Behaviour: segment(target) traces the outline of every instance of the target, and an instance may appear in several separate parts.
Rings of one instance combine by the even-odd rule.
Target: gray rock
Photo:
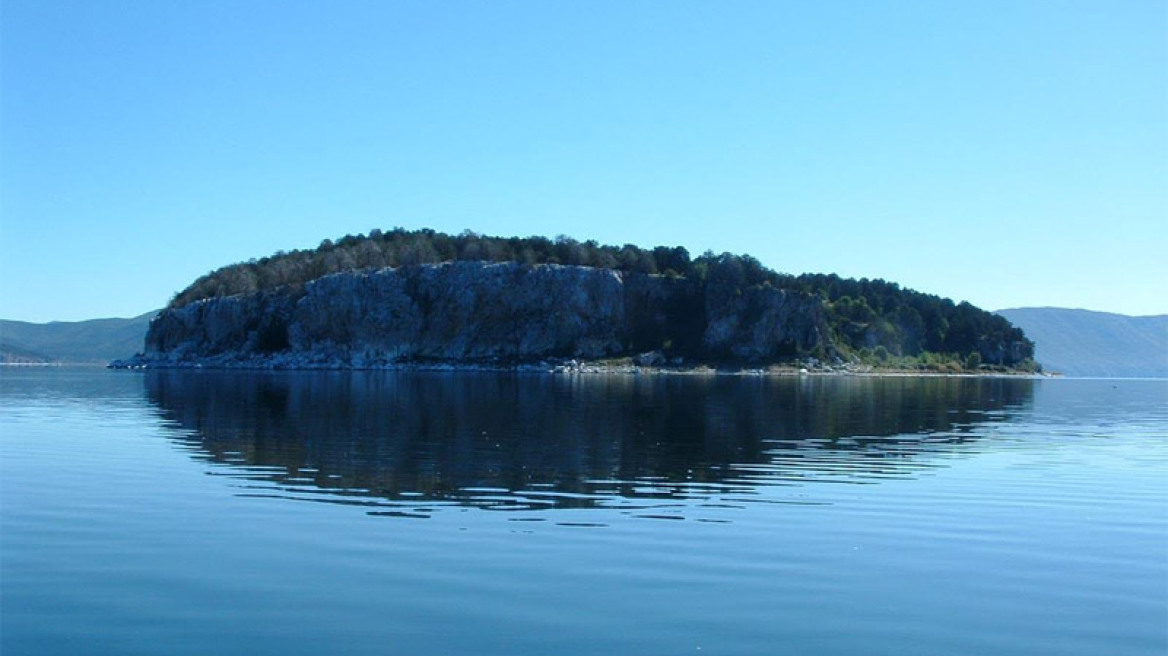
[[[662,348],[704,353],[711,358],[758,362],[802,354],[816,347],[831,347],[819,297],[759,287],[739,294],[725,288],[704,288],[689,280],[584,267],[506,263],[452,262],[324,276],[297,288],[205,300],[162,312],[151,322],[144,355],[127,364],[135,366],[226,366],[356,368],[393,366],[402,362],[442,362],[498,364],[572,359],[562,369],[583,370],[577,359],[589,360],[640,353],[636,364],[654,367],[667,362]]]
[[[710,354],[748,361],[764,361],[793,356],[819,346],[830,346],[822,301],[818,297],[769,287],[754,288],[741,293],[737,290],[726,286],[713,286],[706,294],[707,325],[703,339],[703,346]]]
[[[635,364],[639,366],[660,366],[666,364],[666,359],[664,355],[660,350],[638,354],[634,359]]]

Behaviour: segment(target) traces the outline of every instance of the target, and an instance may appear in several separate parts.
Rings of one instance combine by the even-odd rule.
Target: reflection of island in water
[[[563,377],[460,373],[328,372],[268,373],[152,371],[144,375],[149,400],[182,428],[175,439],[214,463],[225,464],[273,494],[415,509],[449,503],[497,509],[615,506],[634,500],[706,498],[711,493],[750,493],[762,486],[825,480],[861,483],[892,477],[910,477],[923,468],[937,466],[938,453],[967,448],[981,433],[976,426],[1001,419],[1032,400],[1033,382],[1025,379],[648,377],[622,376]]]

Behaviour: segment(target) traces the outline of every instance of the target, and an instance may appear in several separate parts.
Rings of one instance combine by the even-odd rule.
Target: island
[[[1005,318],[970,305],[903,288],[884,280],[848,279],[830,274],[793,275],[774,272],[747,255],[705,253],[693,259],[684,247],[618,247],[560,237],[508,238],[398,229],[324,241],[318,248],[293,251],[223,267],[194,281],[151,320],[142,352],[111,367],[322,368],[482,367],[577,371],[591,368],[718,369],[766,370],[771,368],[979,372],[1037,371],[1033,343]]]

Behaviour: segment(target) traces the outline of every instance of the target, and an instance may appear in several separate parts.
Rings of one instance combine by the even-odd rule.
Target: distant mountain
[[[1069,376],[1108,377],[1168,377],[1168,315],[1146,316],[1131,316],[1075,309],[1051,308],[1018,308],[1001,310],[996,313],[1023,329],[1036,346],[1035,358],[1048,371],[1057,371]]]
[[[19,347],[0,342],[0,364],[42,364],[52,362],[52,358],[43,354],[32,351]]]
[[[113,318],[71,322],[33,323],[0,319],[0,363],[104,363],[114,359],[128,357],[143,350],[144,338],[151,319],[157,312],[151,312],[132,318]]]

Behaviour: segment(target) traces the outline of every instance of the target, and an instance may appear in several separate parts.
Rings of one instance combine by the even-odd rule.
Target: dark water
[[[0,654],[23,654],[1118,654],[1168,654],[1168,381],[950,379],[546,377],[484,374],[123,372],[8,368],[0,377]]]

